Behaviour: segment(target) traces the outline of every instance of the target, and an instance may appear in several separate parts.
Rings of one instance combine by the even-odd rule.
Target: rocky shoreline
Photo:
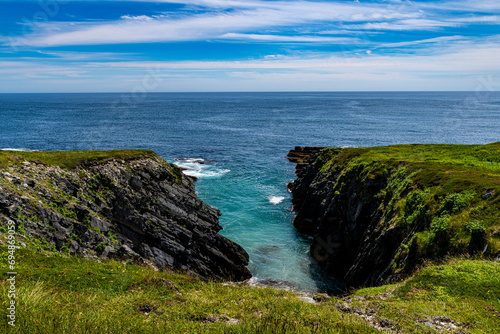
[[[485,145],[402,145],[368,148],[339,148],[297,147],[288,154],[289,160],[297,163],[296,171],[297,179],[287,186],[293,194],[293,207],[297,214],[293,223],[299,232],[312,236],[311,255],[327,272],[338,278],[348,286],[355,287],[376,285],[393,282],[403,278],[426,260],[443,261],[446,257],[466,254],[500,260],[500,233],[498,205],[499,199],[495,194],[500,184],[493,161],[497,161],[500,143]]]
[[[56,164],[42,162],[50,152],[1,152],[2,158],[7,159],[0,170],[0,210],[2,223],[13,220],[21,237],[21,244],[32,243],[43,249],[94,259],[121,258],[160,268],[176,269],[204,279],[242,281],[252,276],[246,266],[249,260],[244,248],[217,233],[222,229],[217,220],[221,213],[197,198],[192,178],[183,174],[179,168],[165,161],[151,151],[137,152],[127,150],[125,156],[134,153],[132,158],[109,153],[113,157],[94,159],[87,157],[87,152],[66,152],[74,159],[81,154],[81,161],[70,168]],[[54,158],[59,153],[53,152]]]

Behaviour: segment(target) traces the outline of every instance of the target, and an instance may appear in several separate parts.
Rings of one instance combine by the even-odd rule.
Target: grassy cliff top
[[[499,169],[500,163],[500,142],[483,145],[467,145],[445,144],[410,144],[374,147],[352,148],[344,148],[343,151],[350,152],[352,156],[359,156],[361,161],[375,160],[396,161],[421,162],[429,162],[445,164],[461,165],[481,167],[487,170],[494,169]]]
[[[28,152],[24,151],[0,151],[0,168],[10,165],[18,165],[25,161],[40,163],[46,165],[60,166],[61,168],[72,169],[82,165],[86,165],[111,159],[130,160],[141,158],[154,157],[158,156],[152,150],[140,149],[123,149],[121,150],[111,150],[107,151],[101,150],[69,151],[32,151]]]
[[[394,259],[394,273],[407,265],[406,258],[418,259],[429,258],[437,260],[449,255],[470,254],[481,254],[486,257],[500,257],[500,142],[483,145],[454,145],[432,144],[401,145],[360,148],[327,148],[322,150],[316,162],[319,169],[319,177],[338,195],[349,189],[364,202],[375,202],[379,204],[378,211],[381,217],[379,226],[380,230],[397,228],[410,234],[416,231],[412,239],[403,243]],[[381,189],[369,190],[368,184],[385,184]]]
[[[453,178],[453,187],[442,188],[444,192],[468,187],[473,184],[489,187],[499,187],[500,181],[500,142],[490,144],[482,145],[456,145],[434,144],[416,144],[358,148],[327,148],[322,150],[319,159],[324,162],[322,170],[326,169],[334,163],[339,163],[349,167],[370,165],[373,173],[382,172],[387,169],[406,165],[410,171],[423,170],[419,179],[423,186],[435,184],[440,179],[447,180]],[[463,187],[458,186],[459,181],[463,183]]]

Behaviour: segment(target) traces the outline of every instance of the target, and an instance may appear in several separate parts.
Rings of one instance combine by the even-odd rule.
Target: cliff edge
[[[39,249],[96,259],[112,257],[126,259],[160,268],[179,269],[201,278],[219,280],[243,280],[252,276],[246,267],[250,258],[242,247],[217,233],[222,229],[218,222],[220,212],[198,199],[196,195],[193,180],[183,174],[179,168],[166,162],[150,150],[116,150],[112,151],[31,152],[0,151],[0,223],[5,226],[8,220],[14,221],[22,244],[32,244]]]
[[[441,260],[451,256],[466,254],[500,260],[500,198],[497,193],[500,188],[500,142],[486,145],[404,145],[364,148],[307,148],[297,147],[288,154],[291,161],[297,162],[297,180],[288,185],[292,192],[294,208],[297,213],[294,224],[298,231],[313,236],[311,256],[329,272],[345,282],[349,286],[376,285],[398,280],[409,273],[426,259]]]

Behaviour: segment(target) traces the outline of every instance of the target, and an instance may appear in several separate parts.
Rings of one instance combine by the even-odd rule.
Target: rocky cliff
[[[494,258],[500,258],[500,200],[496,193],[500,186],[500,143],[485,145],[404,145],[368,148],[296,148],[289,153],[290,161],[297,162],[297,180],[288,185],[293,194],[294,209],[297,213],[294,224],[299,231],[314,237],[311,247],[311,255],[332,274],[343,280],[349,286],[374,285],[399,279],[411,271],[425,259],[439,260],[449,256],[464,254]]]
[[[220,212],[198,199],[196,195],[193,180],[186,176],[174,165],[168,163],[151,151],[143,150],[121,150],[116,151],[42,152],[0,152],[0,221],[3,226],[10,219],[16,223],[18,235],[22,244],[30,243],[43,250],[99,259],[113,257],[128,259],[160,268],[178,269],[206,279],[223,280],[243,280],[252,276],[246,267],[249,257],[242,247],[217,233],[222,229],[218,222]]]

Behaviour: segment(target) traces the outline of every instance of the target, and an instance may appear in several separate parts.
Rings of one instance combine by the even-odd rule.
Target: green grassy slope
[[[63,168],[71,169],[80,165],[84,165],[109,159],[118,158],[123,160],[127,160],[140,158],[155,157],[156,155],[153,151],[149,150],[126,149],[122,150],[113,150],[107,151],[97,150],[75,151],[35,151],[31,152],[19,151],[0,151],[0,169],[10,165],[21,165],[22,162],[27,161],[56,166]]]
[[[16,327],[7,325],[6,312],[8,283],[3,274],[0,283],[1,322],[0,332],[25,333],[374,333],[380,330],[398,330],[405,333],[435,333],[439,328],[437,319],[445,318],[447,326],[455,326],[451,332],[460,330],[472,333],[499,333],[500,327],[500,264],[491,261],[456,259],[444,265],[429,265],[407,280],[397,284],[359,290],[347,295],[314,304],[301,300],[299,295],[287,291],[241,286],[229,286],[218,283],[206,282],[171,272],[157,272],[152,269],[116,261],[99,262],[55,254],[30,251],[29,247],[19,249],[16,253],[18,275],[16,281],[17,296]],[[6,272],[6,250],[3,246],[0,258],[2,272]]]
[[[411,239],[402,244],[394,259],[394,272],[402,271],[407,264],[413,266],[422,259],[440,259],[447,255],[472,254],[480,254],[492,258],[500,256],[500,142],[486,145],[401,145],[382,147],[360,148],[329,148],[322,151],[317,161],[322,164],[320,172],[323,178],[338,182],[331,185],[334,191],[341,193],[346,181],[342,176],[355,171],[362,183],[387,177],[387,185],[383,191],[377,193],[361,192],[355,195],[369,201],[375,198],[380,203],[379,210],[382,216],[379,228],[398,228],[409,231],[418,230]]]

